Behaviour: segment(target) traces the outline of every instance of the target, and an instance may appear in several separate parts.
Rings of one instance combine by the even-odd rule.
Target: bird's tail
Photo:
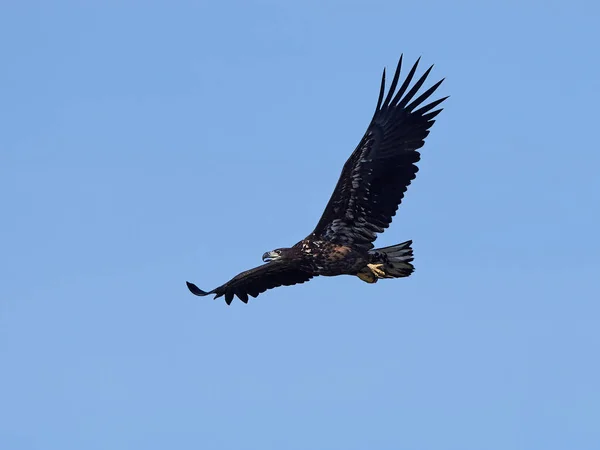
[[[414,270],[414,265],[410,262],[414,261],[412,245],[412,239],[403,243],[392,246],[371,250],[370,253],[372,256],[372,260],[376,263],[380,262],[384,265],[380,268],[385,272],[386,278],[397,278],[409,276]]]
[[[397,245],[372,250],[369,252],[370,258],[370,263],[356,275],[367,283],[374,283],[381,278],[395,278],[408,277],[414,271],[413,260],[412,239]]]

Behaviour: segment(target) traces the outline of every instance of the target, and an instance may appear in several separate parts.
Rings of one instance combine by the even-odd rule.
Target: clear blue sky
[[[129,2],[4,2],[0,8],[0,199],[2,204],[0,270],[0,448],[9,450],[250,449],[447,449],[466,450],[597,449],[600,441],[600,287],[598,103],[600,90],[598,7],[596,2],[349,2],[345,1]],[[420,171],[391,227],[377,242],[385,246],[413,238],[417,270],[413,277],[369,285],[353,277],[322,278],[303,285],[269,291],[247,305],[194,297],[185,288],[186,279],[210,289],[258,263],[264,251],[296,243],[313,229],[335,185],[342,166],[364,132],[375,107],[382,67],[393,67],[402,51],[409,62],[422,55],[423,67],[435,63],[431,81],[446,77],[439,95],[451,95],[424,148]]]

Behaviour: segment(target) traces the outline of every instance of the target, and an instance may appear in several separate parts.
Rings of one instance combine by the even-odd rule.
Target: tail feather
[[[381,269],[385,274],[385,278],[397,278],[410,276],[414,271],[414,267],[412,263],[413,259],[412,239],[400,244],[382,248],[376,249],[370,251],[372,264],[382,264]]]

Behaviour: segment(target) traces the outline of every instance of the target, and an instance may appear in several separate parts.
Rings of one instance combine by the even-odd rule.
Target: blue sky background
[[[0,222],[0,449],[181,449],[597,449],[600,438],[600,287],[598,103],[600,93],[598,6],[596,2],[483,2],[309,1],[266,1],[174,2],[2,2],[0,9],[0,198],[3,218]],[[210,289],[259,262],[263,251],[296,243],[313,229],[335,185],[342,166],[364,132],[375,107],[382,67],[393,68],[402,51],[409,63],[422,54],[423,68],[435,63],[431,82],[446,76],[439,95],[451,95],[424,148],[419,172],[391,228],[377,241],[382,247],[413,238],[417,271],[411,278],[368,285],[353,277],[317,279],[300,286],[269,291],[247,305],[194,297],[185,288],[186,279]]]

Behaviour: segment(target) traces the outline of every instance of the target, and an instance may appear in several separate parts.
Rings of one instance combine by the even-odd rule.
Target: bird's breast
[[[314,271],[320,275],[331,276],[346,274],[351,274],[362,268],[366,262],[360,253],[348,246],[324,241],[311,242],[309,241],[303,246],[302,250],[306,259],[310,260]]]

